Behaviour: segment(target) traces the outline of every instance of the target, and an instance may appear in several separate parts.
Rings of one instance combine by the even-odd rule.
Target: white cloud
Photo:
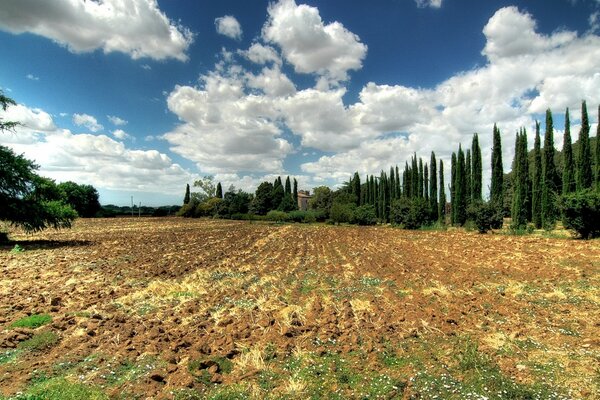
[[[142,69],[147,70],[148,70],[148,71],[152,69],[150,65],[146,64],[142,64],[141,67]]]
[[[442,5],[442,0],[415,0],[417,7],[422,8],[430,7],[433,8],[440,8]]]
[[[296,92],[295,86],[292,82],[286,75],[282,73],[279,67],[267,68],[265,66],[259,75],[247,74],[246,77],[248,81],[248,87],[262,90],[266,95],[276,97],[290,95]]]
[[[281,60],[279,56],[273,47],[261,44],[256,42],[252,44],[250,48],[246,51],[240,51],[241,54],[251,61],[257,64],[265,64],[269,62],[275,63],[279,65],[281,64]]]
[[[113,136],[120,140],[124,140],[132,137],[127,133],[121,129],[117,129],[112,132]]]
[[[220,34],[231,38],[236,40],[240,40],[242,36],[242,30],[241,26],[235,17],[228,15],[214,19],[215,23],[216,31]]]
[[[590,26],[590,32],[594,33],[599,31],[600,29],[600,11],[593,12],[595,13],[590,14],[588,21]]]
[[[35,81],[39,81],[39,77],[35,76],[32,74],[27,74],[26,77],[27,79]]]
[[[107,115],[108,120],[114,125],[117,126],[122,126],[127,124],[129,122],[117,116]]]
[[[104,127],[100,124],[98,122],[95,117],[87,114],[79,114],[75,113],[77,114],[73,114],[73,123],[78,126],[84,126],[92,132],[97,132],[103,130]]]
[[[306,5],[297,5],[294,0],[282,0],[271,4],[268,9],[269,17],[262,30],[263,39],[280,47],[286,61],[292,64],[296,72],[303,73],[316,73],[334,84],[348,79],[348,71],[361,69],[363,60],[367,51],[367,46],[360,42],[360,38],[348,30],[338,21],[324,25],[317,8]]]
[[[173,58],[183,61],[188,59],[186,52],[193,40],[193,35],[190,30],[181,26],[170,20],[159,8],[156,0],[105,0],[101,1],[67,0],[40,1],[34,0],[3,0],[0,4],[0,29],[16,34],[28,32],[48,38],[76,53],[87,52],[102,49],[105,53],[116,52],[123,52],[135,59],[147,57],[159,60]]]
[[[22,122],[22,126],[17,127],[15,134],[0,135],[0,144],[6,145],[36,162],[40,167],[39,174],[64,182],[69,180],[81,183],[91,184],[98,188],[128,191],[137,191],[153,193],[171,193],[179,191],[188,182],[193,181],[193,175],[173,162],[168,156],[155,150],[136,150],[127,148],[122,142],[116,141],[105,135],[74,134],[68,130],[58,128],[48,113],[42,110],[19,105],[10,107],[4,112],[0,110],[0,117]]]

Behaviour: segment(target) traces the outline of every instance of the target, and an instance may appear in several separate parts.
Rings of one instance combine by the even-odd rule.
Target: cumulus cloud
[[[97,132],[105,128],[100,124],[99,124],[96,118],[90,115],[86,114],[79,114],[75,113],[77,114],[73,114],[73,123],[78,126],[84,126],[92,132]]]
[[[415,0],[417,7],[422,8],[430,7],[431,8],[440,8],[442,5],[442,0]]]
[[[280,57],[273,47],[261,44],[262,43],[253,43],[250,48],[246,51],[240,51],[241,54],[251,61],[257,64],[265,64],[271,62],[278,64],[281,64],[281,60]]]
[[[345,28],[340,22],[335,22],[324,24],[317,8],[306,5],[297,5],[294,0],[282,0],[271,4],[268,9],[269,18],[262,30],[263,39],[278,46],[281,50],[285,60],[293,65],[296,72],[303,73],[315,73],[325,78],[334,84],[348,79],[348,71],[362,69],[362,60],[366,57],[367,46],[361,42],[359,37]]]
[[[155,150],[137,150],[127,148],[124,144],[105,135],[75,134],[68,130],[57,128],[48,112],[20,105],[10,107],[4,112],[0,110],[0,117],[18,121],[24,125],[17,127],[15,134],[0,135],[0,144],[6,145],[36,162],[40,167],[39,174],[61,181],[71,180],[76,182],[90,184],[102,189],[137,191],[155,193],[181,190],[185,183],[192,181],[194,176],[173,161],[166,155]]]
[[[236,40],[240,40],[242,36],[242,29],[240,24],[235,17],[228,15],[214,19],[217,32],[220,34]]]
[[[108,120],[114,125],[117,126],[122,126],[127,124],[129,122],[117,116],[107,115]]]
[[[112,132],[113,136],[120,140],[124,140],[132,137],[127,133],[121,129],[117,129]]]
[[[183,61],[187,60],[186,51],[194,39],[191,31],[171,21],[159,8],[156,0],[106,0],[102,1],[66,0],[41,1],[33,0],[3,0],[0,4],[0,29],[16,34],[31,33],[46,37],[66,47],[72,52],[79,53],[102,49],[105,53],[116,52],[126,53],[134,59],[145,57],[159,60],[173,58]]]

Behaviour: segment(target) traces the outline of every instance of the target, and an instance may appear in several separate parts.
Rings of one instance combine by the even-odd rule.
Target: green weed
[[[31,386],[22,394],[16,396],[11,400],[79,400],[83,399],[90,400],[107,400],[109,397],[98,388],[93,386],[76,383],[72,383],[63,378],[54,378],[36,383]]]
[[[35,335],[29,339],[19,343],[17,347],[22,350],[35,351],[41,351],[49,348],[55,345],[59,340],[58,335],[51,331],[46,331]]]
[[[27,328],[36,328],[44,325],[52,321],[52,317],[47,314],[33,314],[33,315],[26,317],[20,319],[12,323],[10,326],[12,328],[22,327]]]

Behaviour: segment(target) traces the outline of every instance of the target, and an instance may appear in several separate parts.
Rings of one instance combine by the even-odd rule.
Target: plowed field
[[[0,393],[10,398],[61,398],[71,394],[91,398],[341,398],[469,398],[600,398],[600,242],[527,236],[483,235],[461,231],[408,231],[385,227],[343,227],[312,225],[280,225],[212,220],[127,218],[78,220],[73,229],[28,235],[15,231],[10,235],[13,242],[0,248]]]

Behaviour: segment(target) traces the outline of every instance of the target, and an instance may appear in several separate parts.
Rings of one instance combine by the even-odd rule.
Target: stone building
[[[304,211],[308,210],[308,202],[312,197],[309,191],[302,190],[298,190],[298,197],[297,202],[298,200],[298,206],[299,210]]]

